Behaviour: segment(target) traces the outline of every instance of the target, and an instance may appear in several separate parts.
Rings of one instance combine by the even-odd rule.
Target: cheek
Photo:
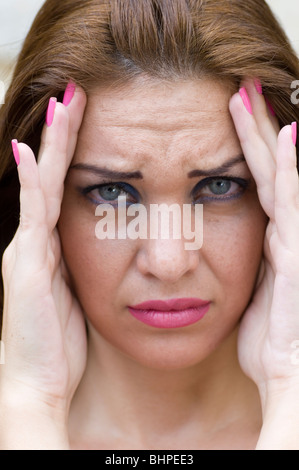
[[[204,228],[204,242],[203,255],[215,280],[219,286],[219,291],[221,294],[223,303],[228,304],[235,303],[235,310],[242,311],[246,306],[251,295],[260,264],[263,250],[263,243],[267,223],[267,219],[263,211],[255,206],[254,210],[245,211],[232,218],[207,218]]]
[[[115,291],[120,284],[130,260],[127,261],[129,254],[128,250],[125,249],[124,242],[116,246],[114,240],[100,240],[89,239],[85,234],[84,227],[72,237],[71,242],[64,243],[65,238],[62,230],[61,235],[64,258],[66,262],[76,289],[77,294],[80,300],[89,312],[88,305],[93,304],[99,305],[99,297],[103,303],[107,298],[113,298]]]
[[[111,299],[116,301],[116,293],[129,266],[132,255],[132,245],[126,240],[100,240],[96,237],[95,230],[97,221],[96,217],[85,216],[71,209],[67,203],[63,203],[58,228],[62,246],[63,256],[69,271],[74,288],[83,308],[86,313],[99,311],[99,307],[111,302]]]

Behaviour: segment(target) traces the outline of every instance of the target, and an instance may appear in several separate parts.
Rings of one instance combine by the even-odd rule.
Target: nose
[[[148,239],[143,242],[137,254],[137,266],[140,272],[144,275],[151,275],[163,282],[174,283],[188,273],[194,272],[198,266],[199,258],[199,254],[198,250],[187,250],[183,239],[171,239],[167,240],[161,239]]]

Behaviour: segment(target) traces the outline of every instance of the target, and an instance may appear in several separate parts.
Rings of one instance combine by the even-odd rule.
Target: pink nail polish
[[[267,97],[265,100],[268,108],[270,112],[270,113],[272,116],[276,116],[276,114],[271,104],[267,99]]]
[[[63,103],[66,106],[68,106],[70,103],[74,95],[76,86],[72,81],[70,81],[67,86],[64,94]]]
[[[57,100],[57,98],[50,98],[47,112],[46,119],[46,123],[49,128],[51,126],[53,122],[54,116]]]
[[[292,137],[293,143],[296,147],[297,139],[297,122],[293,122],[291,125],[292,131]]]
[[[243,101],[244,105],[248,112],[252,115],[252,109],[249,97],[245,88],[246,87],[242,87],[239,91],[241,97]]]
[[[18,147],[18,141],[15,139],[11,141],[13,152],[13,153],[17,166],[19,166],[20,162],[20,157]]]
[[[261,81],[259,79],[255,79],[254,82],[255,87],[258,93],[261,95],[263,94],[263,90],[262,88]]]

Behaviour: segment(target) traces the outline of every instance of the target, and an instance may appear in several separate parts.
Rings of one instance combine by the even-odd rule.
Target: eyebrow
[[[113,179],[143,179],[143,174],[139,171],[128,172],[120,171],[116,171],[105,168],[100,167],[93,165],[78,163],[79,164],[71,165],[70,169],[85,171],[95,174],[95,175]],[[218,167],[205,170],[197,169],[193,170],[188,173],[188,177],[191,178],[202,176],[209,176],[211,175],[218,176],[227,171],[238,164],[246,161],[244,155],[239,155],[231,159],[226,162],[222,165]]]
[[[139,171],[127,172],[110,170],[105,168],[100,167],[93,165],[79,163],[70,167],[70,169],[81,170],[89,172],[99,176],[116,179],[143,179],[143,174]]]
[[[188,173],[188,177],[190,178],[202,176],[210,176],[211,174],[214,176],[219,176],[231,169],[233,167],[240,163],[246,162],[245,158],[243,154],[241,154],[229,160],[222,165],[218,167],[206,170],[195,169]]]

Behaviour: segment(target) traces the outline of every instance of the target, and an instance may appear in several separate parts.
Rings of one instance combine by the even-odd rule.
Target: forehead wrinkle
[[[122,123],[111,125],[107,122],[103,125],[98,126],[94,129],[89,126],[87,135],[82,135],[81,143],[92,151],[101,145],[113,154],[117,154],[133,160],[138,157],[138,161],[143,155],[150,159],[157,151],[168,153],[173,150],[175,154],[180,150],[190,153],[209,153],[216,150],[227,140],[232,140],[232,132],[235,132],[232,123],[227,119],[218,116],[218,120],[214,119],[201,121],[194,125],[194,120],[191,125],[184,123],[174,127],[173,124],[168,128],[157,125],[157,120],[150,125],[139,121],[135,123],[124,125]],[[215,139],[215,130],[217,130],[217,139]]]
[[[165,112],[152,112],[144,113],[140,112],[124,114],[110,112],[102,113],[98,111],[97,115],[92,116],[90,121],[89,126],[93,126],[98,129],[100,128],[108,130],[117,129],[123,129],[127,131],[131,129],[138,129],[146,131],[154,131],[157,135],[161,134],[178,132],[179,131],[192,131],[201,133],[218,126],[222,128],[226,125],[230,115],[228,111],[205,111],[199,110],[187,113],[183,110],[174,109],[172,116],[169,109]]]
[[[177,131],[181,129],[191,129],[198,128],[204,130],[204,128],[216,125],[222,125],[231,118],[229,111],[228,102],[222,108],[217,102],[207,99],[203,100],[196,97],[190,102],[187,98],[172,101],[171,99],[160,103],[159,99],[154,96],[150,101],[146,97],[143,101],[142,96],[137,99],[132,96],[132,100],[128,100],[127,97],[122,97],[119,101],[110,96],[107,103],[104,97],[95,95],[93,100],[89,103],[85,119],[89,119],[89,126],[108,128],[121,128],[128,129],[132,128],[157,131],[161,133]],[[140,102],[142,100],[142,106]]]
[[[228,107],[228,94],[226,89],[216,90],[208,82],[203,90],[194,89],[194,83],[191,88],[175,89],[174,95],[170,94],[162,95],[160,101],[160,89],[152,90],[150,94],[148,89],[142,89],[136,94],[134,89],[129,97],[126,92],[120,95],[107,92],[96,94],[89,103],[80,133],[78,144],[84,157],[90,155],[94,162],[100,161],[109,164],[109,156],[121,169],[130,170],[138,170],[145,166],[153,166],[156,161],[157,166],[163,170],[166,166],[179,164],[181,169],[192,170],[200,164],[204,166],[216,161],[212,157],[219,153],[218,161],[229,157],[229,150],[226,157],[222,147],[226,145],[236,152],[236,140],[234,136],[235,131]]]
[[[212,143],[210,133],[211,127],[204,129],[198,136],[198,129],[193,127],[181,129],[177,132],[173,130],[166,133],[149,132],[149,135],[143,135],[141,140],[132,138],[134,145],[130,146],[130,135],[127,131],[132,131],[135,138],[135,129],[119,127],[116,138],[111,140],[111,133],[102,133],[104,147],[95,153],[94,149],[99,147],[99,132],[91,133],[91,139],[84,135],[81,141],[82,150],[79,155],[90,163],[96,164],[100,159],[101,163],[109,166],[113,165],[113,169],[124,171],[138,171],[145,172],[150,167],[155,174],[163,171],[172,173],[178,167],[186,173],[191,170],[199,167],[204,170],[215,165],[215,155],[220,164],[231,155],[229,151],[236,153],[236,146],[227,125],[218,127],[218,122],[213,121],[213,127],[217,128],[218,139],[212,134]],[[109,126],[105,126],[106,130],[114,130]]]

